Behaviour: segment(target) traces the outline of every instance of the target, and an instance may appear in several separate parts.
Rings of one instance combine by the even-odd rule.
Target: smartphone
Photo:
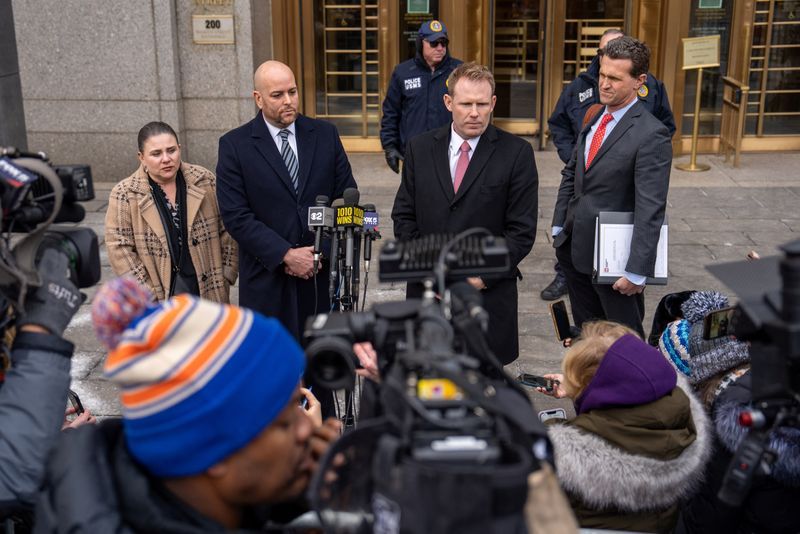
[[[710,340],[732,334],[731,323],[735,307],[728,307],[718,310],[712,311],[705,315],[703,322],[703,339]]]
[[[550,304],[550,312],[554,327],[557,339],[561,341],[571,337],[570,321],[565,302],[563,299]]]
[[[567,419],[566,412],[563,408],[555,408],[557,409],[544,410],[539,412],[538,416],[541,422],[544,422],[551,419],[558,419],[565,420]]]
[[[68,396],[69,400],[77,415],[84,413],[84,408],[78,396],[74,391],[68,389]]]
[[[558,381],[540,376],[524,373],[517,376],[517,381],[524,385],[535,388],[542,388],[549,393],[553,391]]]

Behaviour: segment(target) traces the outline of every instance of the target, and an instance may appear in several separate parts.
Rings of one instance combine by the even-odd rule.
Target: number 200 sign
[[[235,42],[233,15],[193,15],[192,19],[193,23],[193,42],[196,44],[234,44]]]

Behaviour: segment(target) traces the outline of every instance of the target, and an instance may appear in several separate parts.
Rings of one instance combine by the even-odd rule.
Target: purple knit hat
[[[585,390],[574,401],[577,414],[581,414],[595,409],[646,404],[662,398],[673,390],[677,383],[677,375],[675,370],[665,359],[659,351],[634,335],[627,334],[615,341],[608,350],[602,360],[595,375]]]

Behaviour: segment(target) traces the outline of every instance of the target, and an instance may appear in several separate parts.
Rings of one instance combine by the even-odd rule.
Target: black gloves
[[[69,277],[68,259],[66,255],[54,249],[46,249],[38,265],[38,270],[41,280],[41,286],[30,289],[25,304],[25,312],[17,322],[17,326],[32,325],[38,325],[48,330],[52,335],[61,336],[72,318],[78,310],[82,302],[82,296]]]
[[[399,162],[403,160],[403,156],[398,150],[393,147],[390,147],[384,150],[385,154],[385,158],[388,165],[395,173],[399,173]]]

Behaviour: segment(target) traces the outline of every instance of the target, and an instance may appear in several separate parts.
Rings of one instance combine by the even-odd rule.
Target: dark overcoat
[[[317,275],[317,301],[314,305],[314,280],[303,280],[284,273],[283,258],[289,248],[312,245],[314,234],[308,230],[308,207],[315,205],[315,197],[323,194],[331,200],[341,197],[345,188],[357,186],[336,128],[332,124],[299,115],[295,123],[299,166],[299,194],[294,191],[289,174],[260,111],[253,120],[227,133],[220,139],[217,169],[217,191],[220,210],[225,226],[239,245],[240,257],[240,305],[279,319],[298,340],[306,318],[317,310],[321,313],[329,310],[327,264]]]
[[[458,192],[454,192],[448,161],[448,149],[451,129],[450,125],[414,137],[407,147],[401,183],[395,201],[392,214],[395,236],[401,240],[437,233],[457,233],[473,227],[484,227],[494,234],[505,238],[509,248],[512,270],[502,278],[485,280],[488,287],[483,291],[484,307],[490,316],[489,344],[497,357],[506,365],[518,357],[517,266],[532,248],[536,234],[538,202],[538,177],[532,146],[523,139],[490,125],[480,138]],[[408,296],[414,296],[411,287]]]

